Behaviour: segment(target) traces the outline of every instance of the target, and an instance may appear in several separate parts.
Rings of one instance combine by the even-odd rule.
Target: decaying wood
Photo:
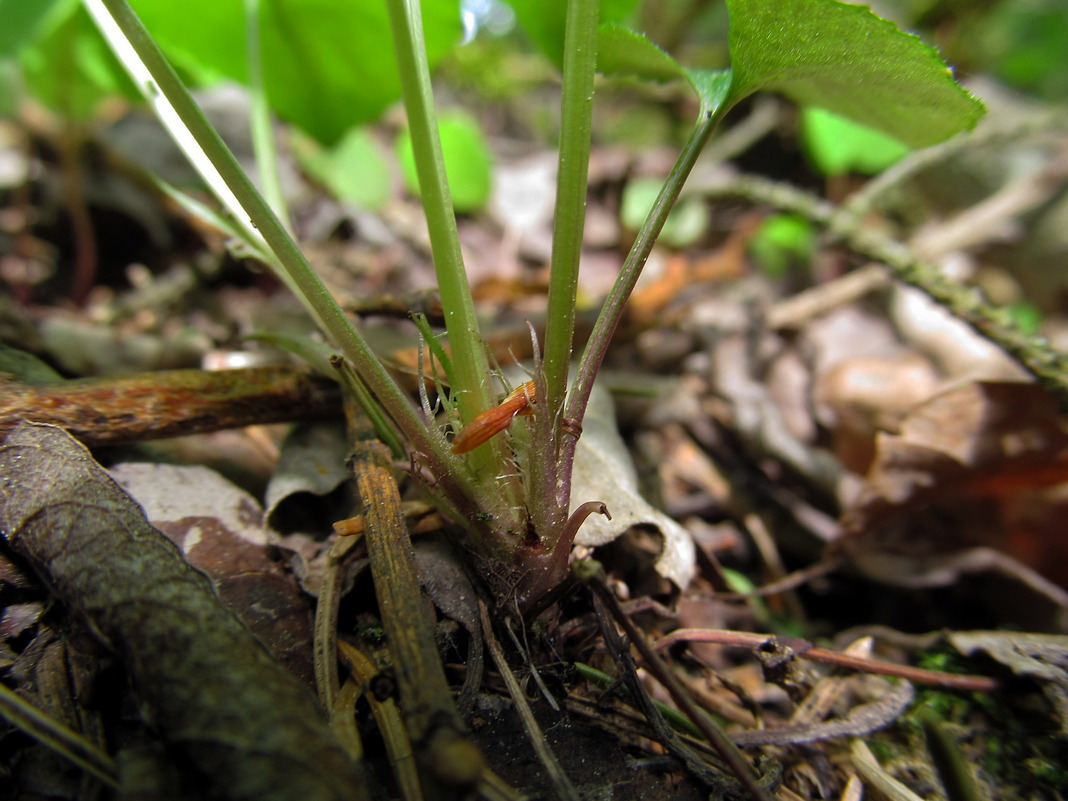
[[[340,397],[335,385],[294,367],[277,366],[224,371],[174,370],[106,378],[81,379],[37,387],[0,379],[0,437],[24,420],[61,426],[90,447],[110,445],[198,433],[205,433],[250,425],[338,417],[341,412]]]
[[[195,772],[193,780],[209,798],[290,801],[350,801],[368,797],[358,771],[330,734],[305,686],[278,665],[242,623],[219,603],[209,578],[185,562],[176,546],[149,524],[139,506],[123,492],[82,446],[57,427],[22,423],[0,445],[0,530],[10,546],[32,565],[60,602],[86,622],[93,633],[123,660],[148,721]]]
[[[355,446],[351,462],[362,506],[366,543],[380,614],[388,638],[400,703],[419,764],[436,786],[423,788],[434,795],[469,791],[486,780],[486,766],[481,753],[469,739],[451,693],[437,648],[433,628],[427,615],[411,543],[388,447],[378,440],[365,417],[350,410],[349,417]]]

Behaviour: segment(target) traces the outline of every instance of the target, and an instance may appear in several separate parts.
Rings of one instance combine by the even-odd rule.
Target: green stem
[[[457,401],[465,422],[495,403],[486,379],[490,372],[480,334],[460,248],[455,216],[445,172],[425,50],[418,0],[389,0],[388,5],[416,167],[453,361],[454,379],[460,394]]]
[[[575,307],[586,205],[588,168],[592,134],[592,117],[599,3],[595,0],[573,0],[568,5],[561,110],[561,127],[551,270],[544,351],[544,367],[548,394],[544,406],[551,413],[562,407],[571,356],[575,316]]]
[[[484,342],[481,336],[460,248],[455,216],[445,170],[434,105],[418,0],[387,0],[413,151],[451,353],[453,393],[462,421],[468,422],[480,413],[496,404]],[[524,507],[518,482],[503,478],[505,461],[501,442],[495,439],[467,454],[466,463],[478,480],[482,491],[482,505],[511,525],[519,523],[515,515]]]
[[[530,473],[537,478],[529,484],[533,493],[531,508],[536,530],[548,539],[550,549],[567,516],[570,496],[570,482],[558,480],[571,469],[560,462],[560,416],[564,403],[573,344],[576,299],[586,205],[588,168],[592,134],[592,115],[597,49],[597,31],[599,8],[598,0],[573,0],[568,5],[565,35],[560,144],[552,255],[543,363],[544,386],[537,423],[537,442],[531,451]]]
[[[706,143],[727,109],[723,105],[716,113],[706,113],[692,131],[645,221],[603,306],[582,356],[577,376],[567,402],[565,418],[580,426],[595,378],[606,353],[610,341],[621,319],[625,305],[649,256],[670,211],[678,197],[684,183]],[[573,457],[574,441],[567,445],[570,452],[562,455],[562,461],[568,465]]]
[[[151,76],[153,86],[144,87],[149,95],[163,93],[186,131],[194,140],[231,193],[238,210],[238,222],[250,226],[267,243],[282,270],[282,275],[302,298],[321,326],[351,362],[398,427],[440,480],[449,479],[468,500],[476,497],[470,476],[463,464],[441,443],[429,436],[424,422],[362,336],[351,324],[345,314],[313,270],[300,250],[201,111],[126,0],[99,0]],[[92,12],[99,3],[86,1]]]
[[[262,0],[245,0],[246,37],[247,41],[251,106],[250,127],[255,158],[264,195],[275,214],[285,223],[290,220],[281,184],[278,158],[262,66],[260,24],[262,13]]]

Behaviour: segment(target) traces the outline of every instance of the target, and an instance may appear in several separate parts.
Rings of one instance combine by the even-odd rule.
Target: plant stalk
[[[574,335],[576,297],[586,208],[588,168],[592,134],[592,116],[597,49],[597,31],[599,8],[598,0],[573,0],[568,5],[565,36],[558,175],[543,363],[544,386],[540,391],[536,441],[530,451],[530,469],[533,479],[527,483],[532,495],[530,506],[535,528],[547,549],[554,550],[570,509],[570,482],[561,480],[561,473],[571,471],[561,464],[561,414],[564,406]]]
[[[264,196],[275,213],[284,224],[288,224],[289,216],[280,178],[278,153],[275,141],[266,87],[263,76],[263,67],[261,51],[261,21],[263,8],[261,0],[244,0],[251,103],[250,126],[254,153]]]
[[[636,283],[668,216],[701,152],[726,110],[722,107],[715,112],[706,113],[692,131],[645,221],[601,310],[580,361],[579,369],[565,408],[565,418],[581,426],[594,381],[608,348],[611,339],[622,317],[625,305]],[[566,441],[561,461],[570,466],[574,453],[574,441]]]
[[[557,412],[563,405],[572,350],[577,288],[586,208],[588,167],[592,135],[592,117],[599,3],[595,0],[573,0],[568,5],[561,110],[561,126],[551,269],[544,350],[544,369],[548,393],[544,406],[551,413]]]
[[[388,0],[388,9],[417,173],[451,353],[453,394],[462,422],[466,423],[496,404],[484,342],[481,336],[460,247],[455,215],[446,175],[434,105],[418,0]],[[495,439],[466,455],[466,465],[478,481],[480,505],[493,514],[502,529],[513,529],[523,524],[526,512],[519,483],[506,468],[502,442]]]
[[[460,248],[454,210],[446,177],[424,43],[418,0],[389,0],[388,4],[413,151],[430,239],[433,258],[453,360],[453,379],[458,390],[457,402],[464,423],[495,403],[485,378],[489,375],[489,366],[480,338],[476,316]]]
[[[181,137],[188,146],[190,137],[202,152],[201,164],[207,163],[218,179],[208,183],[218,193],[220,181],[231,198],[226,204],[241,225],[252,232],[253,241],[263,239],[277,259],[281,275],[302,299],[325,331],[354,365],[368,386],[416,451],[439,479],[447,479],[469,499],[476,497],[471,476],[461,461],[451,454],[445,445],[429,436],[425,423],[358,331],[352,325],[288,233],[199,108],[126,0],[86,0],[87,6],[103,29],[102,15],[111,19],[152,78],[147,87],[135,72],[134,78],[150,98],[161,93],[175,111],[175,118],[164,122],[173,133],[176,123],[189,135]]]

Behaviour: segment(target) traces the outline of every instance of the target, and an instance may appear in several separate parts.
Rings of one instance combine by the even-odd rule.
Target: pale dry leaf
[[[283,442],[278,464],[272,476],[266,492],[265,504],[268,521],[273,527],[287,529],[283,522],[287,517],[299,517],[305,510],[300,508],[299,499],[311,497],[321,507],[326,499],[353,476],[345,464],[351,448],[343,424],[323,422],[296,425]],[[349,499],[348,503],[335,510],[337,517],[343,517],[356,501]],[[298,528],[303,531],[315,528],[315,522],[306,517],[310,524]],[[286,515],[286,506],[298,507],[293,515]]]
[[[655,527],[663,537],[663,548],[655,564],[657,572],[682,587],[686,587],[695,574],[695,547],[692,537],[679,523],[646,502],[639,494],[636,470],[627,447],[618,431],[610,395],[607,390],[595,385],[583,424],[583,433],[577,445],[574,467],[572,493],[572,511],[584,502],[594,499],[605,502],[612,516],[612,520],[600,515],[590,515],[579,531],[575,544],[586,546],[600,546],[617,539],[632,527],[642,525]]]
[[[284,666],[309,684],[312,677],[311,653],[312,615],[310,602],[282,560],[288,552],[281,548],[279,536],[265,527],[263,510],[254,498],[216,472],[204,467],[127,463],[111,468],[111,476],[142,505],[150,522],[181,548],[189,562],[213,578],[221,600],[252,630]]]

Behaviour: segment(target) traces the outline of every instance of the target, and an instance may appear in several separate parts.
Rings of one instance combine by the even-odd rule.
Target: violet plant
[[[426,401],[418,405],[404,392],[328,292],[271,206],[264,200],[204,116],[126,0],[84,0],[118,56],[229,213],[229,225],[255,256],[273,268],[303,301],[326,336],[351,367],[356,389],[384,439],[403,447],[428,493],[464,532],[466,548],[489,564],[497,599],[516,601],[523,610],[535,609],[567,575],[570,548],[582,519],[612,499],[571,499],[571,469],[590,392],[628,298],[687,177],[714,130],[731,108],[758,90],[778,91],[801,103],[821,106],[884,131],[912,147],[928,146],[974,126],[983,113],[982,105],[962,89],[933,49],[862,7],[826,0],[728,0],[730,69],[715,71],[687,70],[642,35],[607,21],[598,0],[546,4],[543,14],[563,14],[561,124],[551,272],[544,343],[537,343],[533,378],[501,403],[501,389],[489,364],[464,268],[439,140],[418,0],[386,0],[447,332],[447,375],[437,376],[454,414],[453,435],[474,423],[478,446],[453,448]],[[572,376],[574,324],[597,71],[661,81],[686,80],[701,99],[698,119],[629,253]],[[480,436],[508,425],[514,416],[523,418],[532,431],[519,445],[507,436]]]

